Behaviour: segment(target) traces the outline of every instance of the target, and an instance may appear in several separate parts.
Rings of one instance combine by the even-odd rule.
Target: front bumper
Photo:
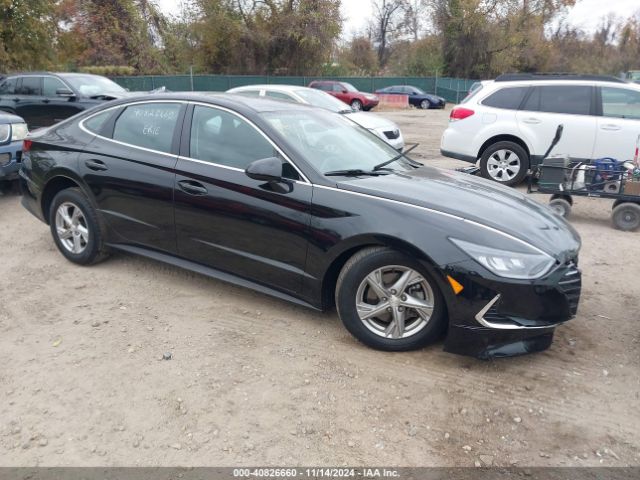
[[[22,152],[22,141],[18,141],[0,146],[0,181],[5,180],[14,180],[18,178],[18,172],[20,168]]]
[[[445,344],[445,351],[473,356],[483,359],[520,355],[545,350],[551,345],[555,328],[576,315],[581,291],[581,273],[573,261],[558,267],[542,279],[533,281],[486,280],[475,273],[459,267],[450,268],[446,273],[462,285],[464,289],[456,296],[449,287],[446,293],[450,320],[449,329]]]

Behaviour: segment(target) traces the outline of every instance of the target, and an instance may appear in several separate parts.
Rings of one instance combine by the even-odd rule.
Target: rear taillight
[[[24,141],[23,139],[23,146],[22,150],[23,152],[27,152],[30,151],[32,144],[32,140],[25,139]]]
[[[457,121],[465,119],[471,116],[475,113],[473,110],[467,108],[461,107],[457,107],[453,109],[452,110],[450,114],[450,121]]]

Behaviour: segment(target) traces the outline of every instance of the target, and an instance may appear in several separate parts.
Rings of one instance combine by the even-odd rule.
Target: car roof
[[[622,82],[610,80],[562,79],[556,79],[550,78],[548,79],[524,80],[514,80],[504,81],[486,80],[481,82],[484,87],[492,86],[499,87],[527,86],[548,85],[570,85],[604,86],[615,87],[632,87],[635,89],[639,89],[638,85],[631,82]]]
[[[300,90],[310,90],[316,92],[318,90],[313,89],[303,86],[284,84],[257,84],[255,85],[248,85],[237,87],[228,90],[229,93],[235,92],[239,92],[245,90],[256,90],[260,89],[269,90],[276,90],[290,92],[294,92]]]
[[[186,92],[185,92],[172,92],[168,93],[136,95],[104,104],[110,106],[122,105],[146,101],[153,101],[172,100],[181,101],[200,102],[218,106],[259,113],[277,111],[291,111],[314,108],[310,106],[298,103],[281,101],[262,97],[253,97],[238,95],[231,93]]]

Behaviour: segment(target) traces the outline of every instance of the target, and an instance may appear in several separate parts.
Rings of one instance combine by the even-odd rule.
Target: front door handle
[[[604,124],[606,125],[601,125],[600,129],[611,131],[617,131],[621,129],[622,128],[618,125],[612,124]]]
[[[49,99],[43,99],[42,102],[43,103],[47,104],[51,102],[50,101]]]
[[[527,118],[523,120],[524,123],[531,124],[540,124],[541,122],[542,121],[536,118]]]
[[[12,100],[16,103],[20,102],[20,98],[13,98]]]
[[[179,188],[186,193],[192,195],[207,195],[208,191],[203,185],[198,182],[193,181],[189,180],[178,181]]]
[[[88,160],[84,163],[90,170],[97,171],[104,171],[108,170],[108,167],[102,161],[98,160]]]

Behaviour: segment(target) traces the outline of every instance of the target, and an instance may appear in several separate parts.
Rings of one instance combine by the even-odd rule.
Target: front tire
[[[446,310],[444,299],[436,282],[420,264],[411,258],[399,252],[383,247],[374,247],[365,249],[357,253],[345,264],[338,278],[336,289],[336,303],[339,316],[348,331],[357,339],[369,347],[387,351],[406,351],[421,348],[439,339],[446,326]]]
[[[490,145],[483,153],[480,160],[481,175],[485,178],[492,180],[507,186],[514,186],[520,184],[526,176],[530,165],[529,156],[525,150],[519,145],[513,142],[507,141],[502,141]]]
[[[107,256],[108,252],[103,243],[103,237],[96,211],[81,190],[77,188],[70,188],[61,191],[53,199],[49,213],[49,222],[53,239],[61,253],[71,262],[81,265],[90,265],[98,262]]]
[[[351,107],[356,111],[362,111],[363,109],[363,105],[361,101],[356,99],[351,102]]]
[[[431,103],[427,100],[422,100],[420,104],[420,108],[424,110],[431,108]]]

